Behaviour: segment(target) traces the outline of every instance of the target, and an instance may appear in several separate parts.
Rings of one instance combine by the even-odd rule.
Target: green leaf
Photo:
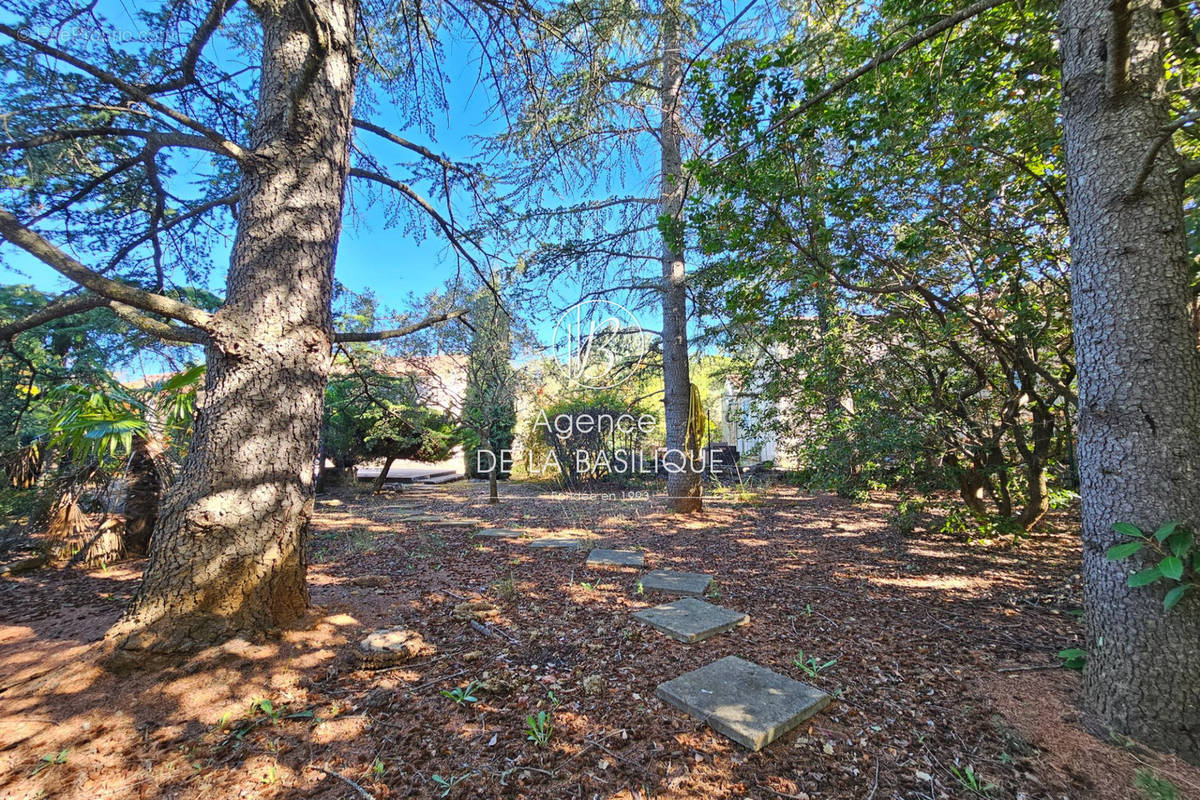
[[[1117,533],[1130,538],[1145,538],[1144,534],[1135,526],[1129,523],[1120,522],[1113,524],[1112,529]]]
[[[1191,584],[1184,584],[1171,589],[1166,595],[1163,602],[1164,610],[1171,610],[1188,592],[1192,588]]]
[[[1176,529],[1181,524],[1177,522],[1166,522],[1154,532],[1154,537],[1157,541],[1162,542],[1176,530]]]
[[[1194,535],[1190,530],[1184,529],[1180,529],[1169,538],[1167,543],[1174,555],[1183,558],[1191,548],[1194,542]]]
[[[1144,543],[1139,541],[1134,541],[1115,545],[1106,551],[1106,558],[1110,561],[1115,561],[1124,559],[1140,551],[1144,547]]]
[[[1139,587],[1148,585],[1155,582],[1162,577],[1160,570],[1160,566],[1156,566],[1137,572],[1129,576],[1127,582],[1130,587]]]
[[[1180,558],[1173,556],[1168,556],[1158,563],[1157,570],[1164,576],[1176,580],[1181,580],[1183,572],[1183,564]]]
[[[1063,660],[1063,667],[1069,669],[1082,671],[1086,665],[1086,651],[1078,648],[1070,648],[1059,651],[1058,657]]]

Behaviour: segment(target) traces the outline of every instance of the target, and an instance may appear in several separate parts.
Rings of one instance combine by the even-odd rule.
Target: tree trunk
[[[132,663],[137,653],[182,652],[236,636],[257,635],[297,619],[307,607],[305,546],[313,499],[313,473],[326,379],[331,361],[331,311],[332,275],[348,170],[354,78],[353,48],[355,4],[352,0],[317,0],[304,8],[294,0],[263,0],[254,4],[263,29],[262,68],[257,114],[250,138],[256,156],[243,166],[226,303],[217,314],[218,335],[207,350],[208,369],[193,440],[179,477],[164,498],[151,554],[139,592],[111,633],[125,653],[121,663]],[[328,46],[318,47],[308,32],[312,23]]]
[[[691,389],[688,358],[686,272],[684,257],[684,227],[682,215],[685,196],[685,186],[680,148],[682,109],[682,69],[680,55],[679,0],[664,0],[662,25],[663,57],[660,101],[662,106],[660,136],[661,145],[660,198],[661,226],[663,230],[663,312],[662,335],[666,444],[667,494],[669,507],[676,512],[693,512],[701,510],[700,479],[688,454]]]
[[[395,459],[392,457],[386,457],[381,471],[374,481],[372,489],[373,493],[378,493],[382,488],[386,480],[391,467]]]
[[[146,556],[157,517],[162,486],[151,442],[139,434],[133,438],[129,463],[126,472],[126,496],[123,506],[125,520],[124,529],[124,546],[127,553]]]
[[[1110,529],[1115,522],[1130,522],[1146,530],[1173,519],[1195,528],[1200,520],[1200,361],[1191,324],[1187,250],[1183,222],[1179,155],[1167,141],[1140,193],[1129,196],[1142,161],[1169,119],[1163,84],[1161,5],[1155,0],[1134,4],[1104,0],[1064,0],[1061,11],[1065,137],[1069,196],[1074,332],[1079,394],[1078,457],[1081,483],[1083,554],[1088,659],[1084,677],[1084,705],[1112,729],[1195,762],[1200,758],[1200,597],[1194,593],[1169,613],[1162,610],[1162,587],[1129,588],[1125,580],[1135,565],[1106,561],[1105,550],[1119,538]]]
[[[489,495],[488,504],[499,504],[498,489],[498,466],[494,464],[488,475],[489,487]]]
[[[959,472],[958,478],[959,492],[964,504],[974,517],[981,519],[989,515],[983,498],[986,485],[986,480],[980,471],[973,469],[966,469]]]

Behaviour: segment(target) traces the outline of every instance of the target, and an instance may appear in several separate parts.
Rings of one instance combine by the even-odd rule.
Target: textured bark
[[[124,547],[127,552],[136,555],[147,555],[159,508],[162,484],[155,461],[155,455],[151,441],[142,436],[134,436],[132,450],[125,477],[127,484],[124,505]]]
[[[980,471],[973,469],[964,469],[958,473],[958,483],[960,496],[964,504],[973,515],[978,518],[983,518],[987,516],[987,509],[983,498],[987,483],[986,479]]]
[[[663,288],[663,314],[662,333],[665,423],[667,455],[667,491],[669,508],[679,512],[701,511],[700,476],[687,458],[690,413],[691,387],[688,358],[686,277],[682,213],[685,196],[685,186],[680,148],[682,109],[682,69],[680,55],[679,6],[676,0],[665,0],[663,7],[662,36],[663,45],[660,101],[662,106],[661,127],[660,213],[664,230],[664,244],[662,260]]]
[[[1144,156],[1168,120],[1163,92],[1162,41],[1158,1],[1129,3],[1127,18],[1117,19],[1108,0],[1065,0],[1061,10],[1064,103],[1063,114],[1069,186],[1073,314],[1079,390],[1078,459],[1080,469],[1088,662],[1084,676],[1084,702],[1108,727],[1158,748],[1174,751],[1194,762],[1200,760],[1200,600],[1195,593],[1169,613],[1163,611],[1161,587],[1129,588],[1125,578],[1134,565],[1105,561],[1105,549],[1117,539],[1110,526],[1120,520],[1151,529],[1170,519],[1195,527],[1200,521],[1200,361],[1191,324],[1189,282],[1178,155],[1168,141],[1139,193],[1128,196]],[[1129,55],[1129,63],[1110,63],[1122,54]],[[1112,41],[1125,32],[1127,43]]]
[[[231,637],[259,634],[296,619],[307,607],[305,543],[313,501],[313,468],[332,344],[331,313],[332,274],[348,169],[354,73],[353,46],[355,3],[349,0],[255,2],[263,31],[261,86],[251,143],[256,155],[243,165],[235,240],[227,283],[227,301],[213,319],[218,332],[207,351],[208,368],[192,444],[177,481],[165,496],[142,585],[126,614],[110,633],[126,652],[180,652]]]

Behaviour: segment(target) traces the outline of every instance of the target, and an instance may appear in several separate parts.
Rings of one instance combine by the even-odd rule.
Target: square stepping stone
[[[654,570],[642,577],[641,584],[644,591],[658,591],[691,596],[702,596],[713,579],[711,575],[695,573],[675,572],[667,570]]]
[[[827,706],[830,701],[829,695],[809,685],[797,681],[735,656],[729,656],[659,685],[656,692],[658,698],[704,722],[713,729],[749,749],[758,751]]]
[[[405,515],[394,517],[394,519],[401,522],[416,523],[440,523],[444,521],[441,517],[435,515],[423,514]]]
[[[672,602],[636,612],[632,616],[636,619],[677,640],[688,644],[698,642],[748,622],[749,618],[747,614],[711,604],[693,597],[686,597]]]
[[[543,538],[532,540],[528,543],[530,547],[546,549],[577,549],[581,547],[580,541],[576,539],[566,538]]]
[[[479,530],[474,533],[474,537],[493,538],[518,538],[524,535],[522,531],[510,529],[494,528],[485,528]]]
[[[611,565],[616,566],[630,566],[643,567],[645,561],[643,553],[638,551],[618,550],[598,548],[592,550],[587,558],[586,565],[590,567]]]
[[[474,527],[479,524],[477,520],[457,520],[441,519],[438,524],[443,527],[457,527],[461,528],[468,527]]]

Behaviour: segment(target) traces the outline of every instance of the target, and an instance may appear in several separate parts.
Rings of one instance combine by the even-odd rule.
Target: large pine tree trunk
[[[1162,38],[1159,1],[1064,0],[1061,10],[1065,139],[1069,184],[1074,340],[1078,363],[1079,403],[1078,452],[1081,484],[1088,660],[1084,676],[1084,702],[1109,727],[1143,742],[1200,762],[1200,597],[1193,595],[1167,614],[1162,608],[1162,588],[1128,588],[1129,563],[1105,561],[1105,549],[1117,539],[1110,526],[1123,520],[1148,529],[1173,519],[1194,527],[1200,523],[1200,367],[1189,311],[1189,281],[1178,155],[1168,141],[1140,193],[1129,196],[1143,158],[1168,121],[1163,93]]]
[[[679,9],[677,0],[665,0],[663,7],[662,35],[663,47],[662,82],[660,96],[662,107],[660,138],[661,143],[660,210],[665,223],[662,263],[663,285],[663,312],[662,335],[668,505],[676,512],[698,512],[702,506],[698,468],[687,459],[691,392],[688,356],[686,274],[682,215],[686,189],[684,180],[680,147],[682,110],[682,70],[680,54]]]
[[[251,145],[261,156],[244,169],[237,212],[238,225],[227,283],[227,302],[217,315],[223,336],[207,353],[208,367],[202,405],[197,409],[194,438],[178,479],[164,499],[142,585],[127,612],[111,632],[126,652],[179,652],[240,635],[255,635],[296,619],[307,607],[305,545],[313,498],[313,473],[326,377],[330,365],[332,272],[347,180],[354,77],[353,50],[354,0],[315,0],[303,10],[298,0],[255,3],[263,29],[262,80]],[[313,47],[305,15],[310,9],[327,48]]]

